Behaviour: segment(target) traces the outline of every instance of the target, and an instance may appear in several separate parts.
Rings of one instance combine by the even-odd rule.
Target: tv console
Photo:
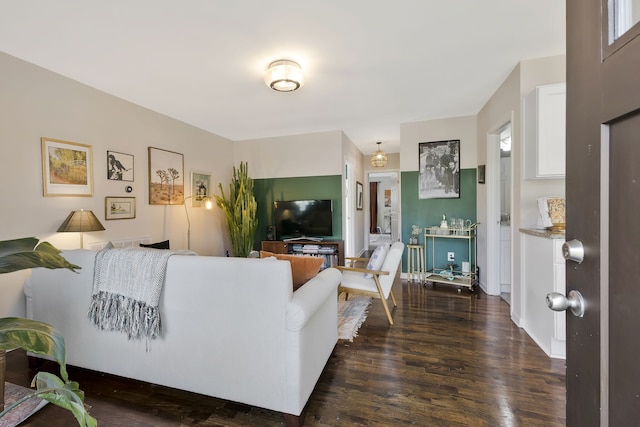
[[[322,256],[326,259],[323,268],[333,267],[337,265],[344,266],[344,240],[329,240],[323,241],[312,240],[308,239],[298,239],[292,240],[288,239],[280,241],[262,241],[261,250],[279,254],[294,254],[316,256]]]
[[[297,237],[285,239],[283,239],[284,242],[288,242],[305,241],[322,242],[324,238],[318,237],[309,237],[303,236],[301,237]]]

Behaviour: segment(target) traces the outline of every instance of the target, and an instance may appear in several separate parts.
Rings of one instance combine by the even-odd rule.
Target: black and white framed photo
[[[363,210],[363,184],[359,182],[356,182],[356,209],[359,210]]]
[[[122,153],[114,151],[107,151],[107,179],[132,182],[134,181],[134,156],[129,154]]]
[[[419,143],[419,184],[418,182],[419,199],[456,198],[460,198],[460,140],[444,140],[446,141],[424,142]]]

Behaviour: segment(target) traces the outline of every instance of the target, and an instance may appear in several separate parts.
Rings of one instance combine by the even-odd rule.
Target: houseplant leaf
[[[0,350],[7,350],[15,348],[20,348],[33,353],[45,355],[53,358],[60,366],[60,373],[62,378],[68,382],[68,376],[66,368],[66,358],[64,338],[56,329],[45,323],[23,318],[8,317],[6,318],[0,318]]]
[[[97,421],[89,415],[84,405],[84,393],[80,390],[77,382],[64,382],[56,376],[47,372],[39,372],[34,378],[31,385],[36,387],[37,391],[34,394],[47,401],[70,411],[71,411],[81,427],[92,427],[97,426]]]
[[[38,239],[32,237],[5,241],[0,242],[0,274],[12,272],[31,268],[42,267],[50,269],[55,269],[64,268],[75,272],[80,267],[69,262],[65,258],[60,255],[60,251],[48,242],[43,242],[38,244]]]
[[[32,383],[39,389],[24,397],[4,410],[4,393],[0,392],[0,418],[25,400],[38,396],[72,412],[81,427],[93,427],[97,425],[97,421],[89,415],[83,403],[84,395],[77,383],[69,381],[66,366],[66,358],[64,338],[55,328],[45,323],[29,319],[10,317],[0,319],[0,355],[4,361],[4,351],[15,348],[21,348],[32,353],[41,354],[52,358],[59,364],[61,379],[51,373],[39,372]],[[70,263],[60,255],[60,251],[47,242],[39,243],[34,237],[4,241],[0,241],[0,274],[38,267],[53,269],[65,268],[75,272],[80,267]],[[4,391],[5,366],[3,362],[0,366],[0,391]]]

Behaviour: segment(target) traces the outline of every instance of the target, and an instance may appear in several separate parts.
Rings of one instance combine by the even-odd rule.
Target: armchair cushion
[[[284,254],[277,254],[266,251],[260,251],[260,257],[262,258],[275,257],[276,259],[289,261],[291,265],[293,284],[293,290],[295,291],[309,280],[317,275],[324,262],[324,258],[311,256],[303,256]]]
[[[376,248],[370,258],[366,268],[368,270],[380,270],[383,264],[387,251],[386,246],[382,245],[377,247]],[[364,278],[371,278],[374,276],[370,273],[364,273]]]

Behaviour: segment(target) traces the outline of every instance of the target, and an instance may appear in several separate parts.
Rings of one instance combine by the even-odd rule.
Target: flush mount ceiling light
[[[378,148],[376,152],[372,155],[371,160],[371,165],[374,167],[385,167],[387,163],[387,156],[385,152],[381,150],[381,146],[382,142],[380,140],[378,143],[377,141]]]
[[[284,92],[294,91],[301,87],[304,83],[304,77],[300,65],[294,61],[288,60],[276,60],[269,65],[265,77],[265,82],[267,86],[277,91]]]

